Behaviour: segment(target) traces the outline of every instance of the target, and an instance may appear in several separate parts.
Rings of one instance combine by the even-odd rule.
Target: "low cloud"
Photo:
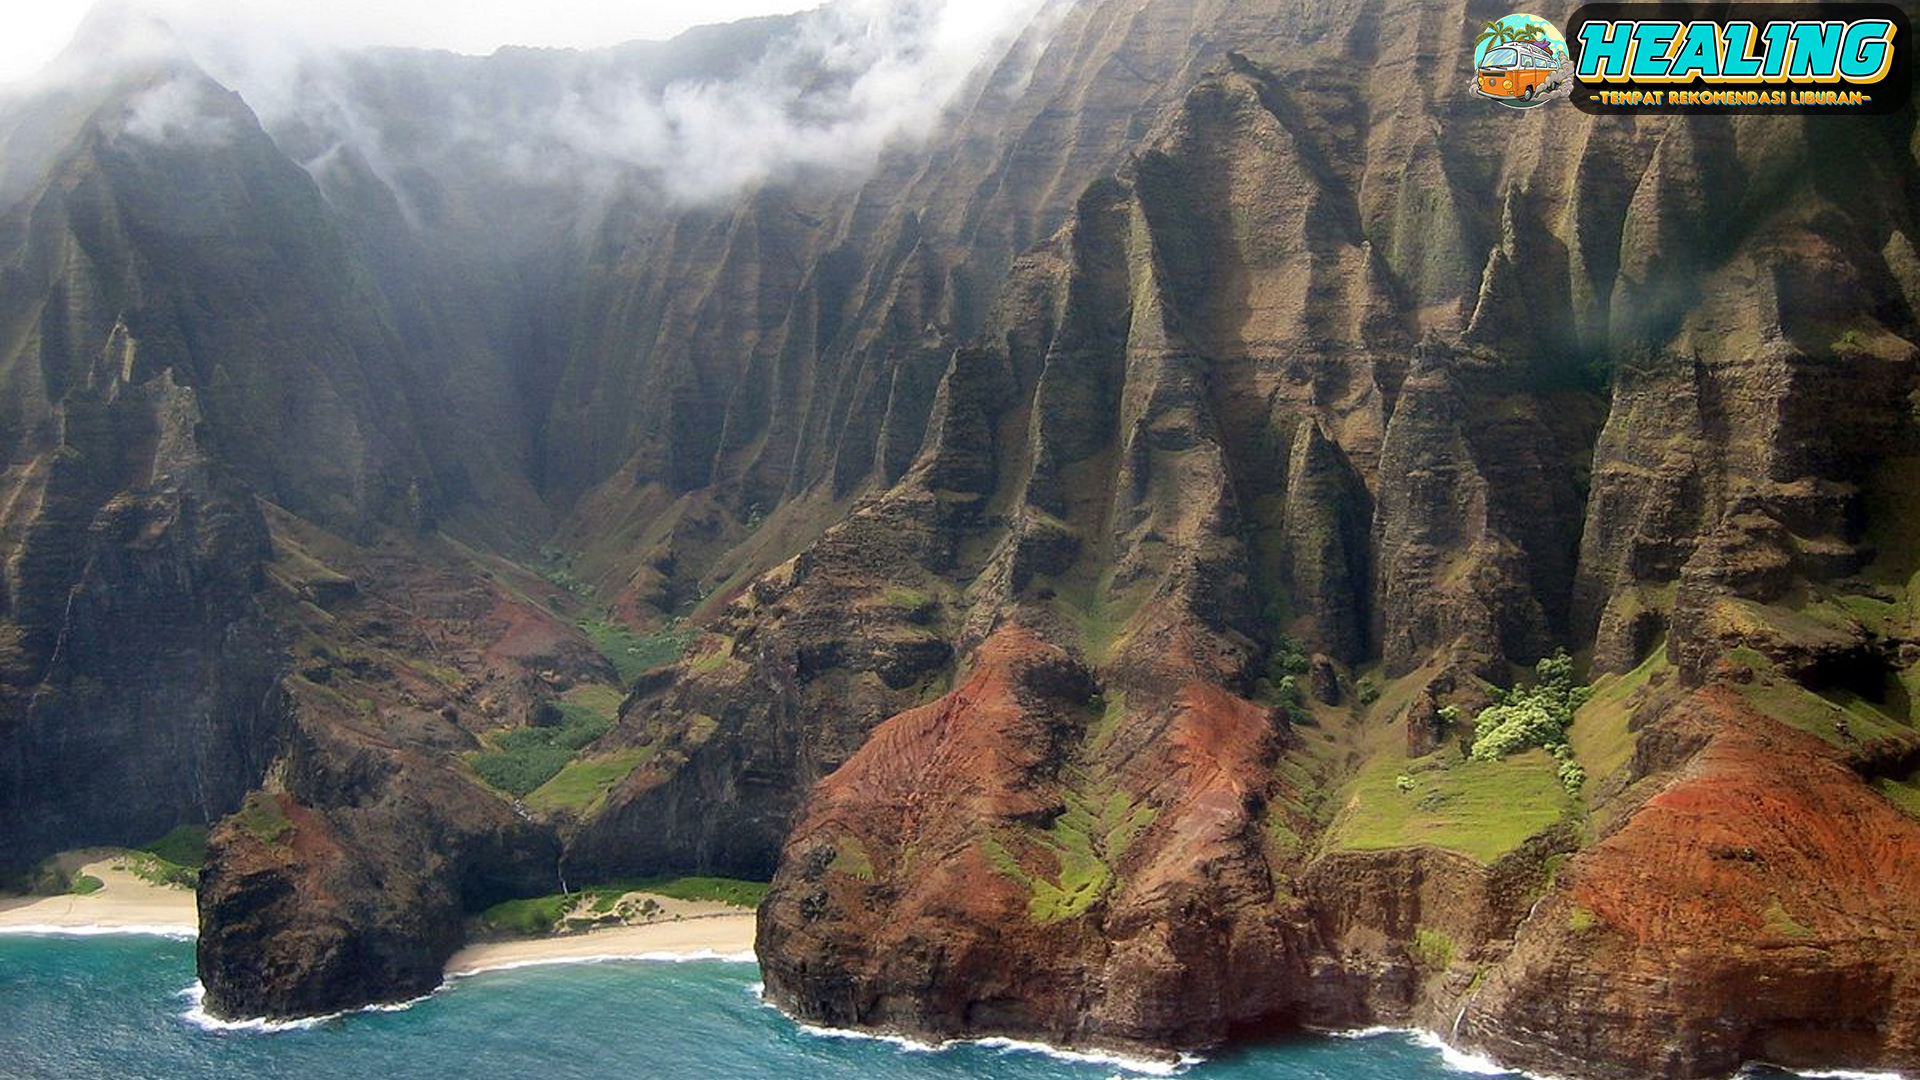
[[[122,131],[124,135],[149,142],[207,148],[228,144],[235,135],[235,127],[231,117],[214,112],[213,90],[200,79],[179,76],[142,92],[132,100]]]
[[[571,95],[554,111],[552,131],[565,145],[587,157],[659,171],[670,194],[685,201],[733,192],[795,169],[865,168],[895,140],[923,138],[989,60],[1002,56],[1043,7],[1032,0],[849,0],[807,15],[792,37],[778,44],[743,76],[723,81],[673,83],[658,89],[613,77]]]
[[[1004,57],[1038,58],[1032,43],[1073,0],[844,0],[792,17],[779,34],[716,66],[723,74],[667,80],[647,68],[646,52],[556,59],[566,78],[511,87],[508,101],[484,78],[434,90],[434,101],[395,102],[392,86],[379,84],[382,65],[406,66],[406,54],[368,54],[336,20],[282,25],[271,18],[275,2],[239,8],[230,0],[147,0],[141,6],[167,23],[202,67],[245,99],[271,132],[299,131],[308,139],[297,156],[318,176],[350,150],[399,192],[407,169],[479,156],[522,182],[606,188],[637,172],[672,201],[691,203],[727,198],[751,186],[804,171],[863,172],[892,144],[925,138],[948,109]],[[219,123],[201,123],[190,92],[168,85],[143,98],[127,130],[145,139],[219,139]],[[1001,72],[1016,88],[1026,72]]]

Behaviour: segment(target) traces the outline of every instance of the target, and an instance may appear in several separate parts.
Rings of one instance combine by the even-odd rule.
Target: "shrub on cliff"
[[[209,830],[203,825],[182,825],[176,827],[157,840],[141,849],[145,852],[176,866],[196,868],[205,863]]]
[[[1305,674],[1311,666],[1311,658],[1303,644],[1289,636],[1281,635],[1275,641],[1268,660],[1267,679],[1277,684],[1281,679],[1292,676],[1296,677]]]
[[[1292,713],[1303,714],[1307,709],[1300,679],[1311,667],[1311,659],[1303,644],[1290,637],[1281,634],[1276,640],[1268,660],[1267,668],[1258,688],[1264,697]]]
[[[282,841],[294,827],[275,795],[256,790],[247,795],[240,809],[232,816],[239,826],[263,844],[274,845]]]
[[[1535,685],[1495,694],[1495,704],[1481,711],[1476,722],[1475,737],[1470,756],[1476,760],[1493,761],[1539,746],[1554,750],[1566,746],[1566,732],[1575,711],[1591,697],[1591,687],[1575,684],[1571,658],[1562,650],[1537,662]],[[1570,788],[1576,786],[1564,773],[1562,778]]]
[[[1576,762],[1570,760],[1562,763],[1559,768],[1558,775],[1563,785],[1570,794],[1576,794],[1583,788],[1586,778],[1586,773],[1583,767]]]

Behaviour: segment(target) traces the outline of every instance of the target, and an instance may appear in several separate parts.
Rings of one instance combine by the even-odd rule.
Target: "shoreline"
[[[60,855],[62,868],[77,877],[83,874],[99,879],[102,887],[94,893],[0,898],[0,934],[60,934],[80,936],[107,934],[142,934],[183,938],[197,937],[198,919],[196,894],[190,889],[150,883],[117,866],[125,864],[134,855],[113,849],[89,849]]]
[[[648,923],[597,928],[576,933],[471,943],[458,950],[445,965],[445,977],[450,980],[492,971],[544,965],[629,960],[721,960],[749,962],[754,958],[755,914],[750,910],[709,902],[692,902],[658,898],[665,917]],[[0,935],[51,935],[88,936],[119,934],[194,938],[198,931],[197,898],[192,890],[148,882],[122,867],[133,855],[116,849],[88,849],[60,855],[62,868],[74,876],[87,875],[100,879],[101,887],[93,893],[0,898]]]
[[[605,927],[577,933],[482,942],[464,946],[447,961],[441,986],[423,998],[293,1021],[219,1020],[201,1011],[197,982],[184,993],[190,1004],[182,1018],[203,1029],[264,1034],[306,1029],[358,1012],[402,1011],[451,989],[457,981],[487,973],[545,966],[631,962],[754,962],[755,912],[730,907],[637,925]],[[152,884],[111,866],[122,853],[90,851],[74,854],[76,870],[102,878],[103,888],[94,894],[0,899],[0,935],[92,936],[137,935],[190,939],[198,936],[195,894],[183,889]],[[1205,1055],[1181,1054],[1176,1061],[1153,1061],[1114,1051],[1068,1048],[999,1036],[961,1037],[933,1042],[892,1033],[825,1027],[790,1018],[799,1030],[817,1039],[885,1042],[911,1053],[935,1052],[966,1044],[1033,1053],[1073,1062],[1110,1065],[1148,1076],[1174,1076],[1206,1061]],[[1467,1075],[1516,1075],[1532,1080],[1562,1079],[1506,1066],[1482,1054],[1456,1047],[1434,1030],[1404,1026],[1377,1026],[1342,1030],[1306,1030],[1313,1037],[1358,1040],[1397,1034],[1436,1051],[1450,1070]],[[1797,1076],[1837,1080],[1908,1080],[1903,1073],[1844,1069],[1802,1069],[1774,1066]]]
[[[602,927],[574,933],[469,943],[447,961],[438,993],[451,989],[457,981],[486,973],[545,966],[623,962],[755,962],[755,912],[712,903],[662,900],[670,915],[642,924]],[[198,936],[197,901],[192,890],[147,882],[124,868],[129,853],[108,849],[90,849],[61,856],[68,873],[98,877],[102,888],[91,894],[0,898],[0,935],[72,936],[141,935],[188,940]],[[926,1052],[966,1043],[1029,1051],[1086,1063],[1102,1062],[1147,1075],[1175,1075],[1205,1059],[1184,1055],[1178,1062],[1156,1062],[1110,1051],[1066,1049],[1033,1042],[989,1036],[929,1042],[887,1033],[820,1027],[795,1020],[799,1029],[817,1038],[890,1042],[910,1052]],[[1518,1075],[1534,1080],[1556,1079],[1506,1066],[1484,1055],[1454,1046],[1438,1032],[1413,1027],[1382,1026],[1357,1029],[1312,1032],[1323,1037],[1357,1039],[1400,1034],[1437,1051],[1449,1069],[1467,1075]],[[320,1017],[288,1022],[222,1021],[202,1014],[195,999],[184,1017],[199,1027],[269,1033],[311,1027],[336,1017]],[[1901,1073],[1845,1070],[1788,1070],[1801,1076],[1853,1080],[1903,1080]],[[371,1006],[368,1011],[393,1011],[416,1002]]]
[[[710,960],[754,962],[755,913],[736,909],[722,913],[710,913],[637,925],[608,927],[578,933],[532,938],[516,938],[470,944],[457,951],[446,963],[445,978],[450,981],[488,972],[539,966],[626,961],[679,961]]]

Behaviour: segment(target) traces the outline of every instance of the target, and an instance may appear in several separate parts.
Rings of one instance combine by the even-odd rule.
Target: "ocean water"
[[[933,1050],[804,1029],[759,1001],[753,964],[712,961],[673,963],[622,962],[524,968],[465,977],[404,1010],[359,1013],[300,1029],[266,1033],[209,1030],[192,1022],[193,943],[156,937],[0,936],[0,1076],[13,1080],[277,1080],[752,1080],[944,1080],[1101,1080],[1150,1074],[1121,1062],[1078,1060],[1023,1046],[964,1044]],[[1187,1080],[1460,1080],[1463,1072],[1510,1076],[1481,1062],[1451,1056],[1412,1034],[1380,1033],[1362,1037],[1319,1037],[1233,1050],[1180,1069]],[[1784,1078],[1792,1074],[1753,1071],[1750,1077]]]

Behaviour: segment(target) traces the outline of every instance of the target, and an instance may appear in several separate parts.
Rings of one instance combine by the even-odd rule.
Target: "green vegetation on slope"
[[[515,729],[491,736],[492,750],[469,755],[469,761],[476,773],[492,787],[521,798],[527,797],[560,774],[580,751],[606,734],[612,728],[612,719],[584,706],[563,702],[556,706],[559,722],[551,726],[532,726]]]
[[[591,599],[596,591],[592,586],[578,579],[574,572],[575,555],[554,548],[541,548],[540,561],[537,571],[542,579],[574,596],[584,599]]]
[[[716,877],[681,877],[619,880],[569,893],[507,901],[490,907],[479,916],[482,925],[494,933],[535,937],[553,932],[570,912],[583,905],[597,913],[611,912],[621,897],[637,892],[686,901],[715,902],[745,909],[756,909],[765,899],[768,883]]]
[[[117,867],[133,874],[147,883],[160,886],[194,889],[198,886],[201,866],[205,863],[208,835],[207,827],[197,825],[180,825],[141,849],[127,852]]]
[[[1113,655],[1125,635],[1126,628],[1145,600],[1144,589],[1140,585],[1114,593],[1104,580],[1091,585],[1059,580],[1048,585],[1054,592],[1053,608],[1074,630],[1084,654],[1093,663],[1102,663]]]
[[[1920,772],[1902,781],[1882,779],[1873,782],[1873,788],[1909,815],[1920,818]]]
[[[1477,718],[1471,756],[1475,761],[1498,761],[1530,748],[1545,748],[1559,761],[1558,776],[1569,792],[1578,792],[1586,778],[1585,770],[1574,758],[1567,736],[1576,711],[1590,699],[1593,689],[1574,683],[1572,659],[1562,650],[1537,662],[1535,686],[1493,692],[1494,704],[1481,711]]]
[[[931,603],[933,598],[926,591],[902,586],[892,586],[884,590],[882,597],[887,605],[909,611],[919,610]]]
[[[200,825],[180,825],[157,840],[140,849],[175,866],[197,868],[205,862],[209,829]]]
[[[694,631],[677,623],[645,633],[638,632],[623,624],[607,619],[582,619],[578,625],[595,649],[614,666],[623,682],[631,683],[645,672],[678,661],[694,638]]]
[[[237,824],[260,842],[271,845],[279,843],[294,826],[282,809],[276,796],[256,791],[247,795],[240,810],[234,816]]]
[[[531,809],[547,811],[565,810],[588,817],[602,805],[608,792],[654,754],[650,750],[626,751],[605,756],[570,761],[548,780],[526,796],[526,803]]]
[[[1577,710],[1566,735],[1576,757],[1594,780],[1604,782],[1630,765],[1638,737],[1629,727],[1635,710],[1644,699],[1647,688],[1670,677],[1672,665],[1662,644],[1638,667],[1626,674],[1602,676],[1594,685],[1592,697]]]
[[[1456,945],[1450,936],[1441,931],[1423,926],[1417,928],[1415,938],[1409,950],[1414,960],[1423,968],[1432,972],[1443,971],[1450,966],[1456,953]]]
[[[533,898],[506,901],[489,908],[480,915],[480,922],[493,933],[525,937],[538,936],[551,933],[562,917],[580,902],[582,894],[570,893]]]
[[[843,836],[836,841],[834,859],[827,865],[830,870],[869,882],[875,881],[875,869],[870,856],[865,847],[858,839],[850,836]]]
[[[1277,637],[1270,653],[1264,677],[1256,684],[1256,693],[1262,700],[1286,708],[1291,715],[1300,716],[1308,711],[1299,679],[1307,673],[1311,665],[1311,660],[1304,646],[1294,638],[1283,635]]]
[[[690,877],[641,879],[627,882],[616,882],[614,887],[627,891],[645,892],[678,900],[716,902],[744,908],[757,908],[764,900],[770,883],[711,876]]]
[[[199,883],[200,871],[198,866],[184,866],[173,863],[147,852],[127,852],[123,859],[116,864],[116,868],[131,873],[146,883],[157,886],[196,889]]]
[[[1807,689],[1791,679],[1773,674],[1770,666],[1756,665],[1755,678],[1748,684],[1737,684],[1737,691],[1759,711],[1775,720],[1813,735],[1841,749],[1854,749],[1864,743],[1886,737],[1912,734],[1912,729],[1886,714],[1873,704],[1852,694],[1840,692],[1828,697]]]
[[[1364,766],[1341,794],[1341,807],[1327,836],[1327,849],[1365,851],[1427,846],[1457,851],[1488,865],[1514,850],[1531,837],[1578,812],[1559,778],[1558,761],[1542,750],[1528,750],[1503,761],[1460,760],[1444,752],[1410,762],[1401,754],[1384,754]]]
[[[1774,936],[1798,940],[1815,936],[1814,931],[1790,914],[1776,898],[1763,915],[1764,928]]]
[[[585,708],[598,715],[610,719],[615,719],[624,700],[624,694],[616,688],[595,684],[588,684],[571,688],[562,697],[563,702]]]
[[[1125,715],[1127,696],[1125,690],[1113,690],[1095,701],[1101,708],[1101,714],[1088,734],[1089,752],[1095,755],[1102,754],[1117,732]]]
[[[1157,818],[1157,810],[1111,782],[1095,783],[1079,776],[1080,783],[1064,792],[1065,810],[1043,830],[1025,829],[1023,839],[1054,856],[1059,868],[1056,881],[1027,872],[1004,843],[990,839],[985,850],[997,869],[1030,890],[1029,916],[1037,923],[1046,924],[1080,916],[1105,894],[1113,880],[1113,871],[1133,842]]]

